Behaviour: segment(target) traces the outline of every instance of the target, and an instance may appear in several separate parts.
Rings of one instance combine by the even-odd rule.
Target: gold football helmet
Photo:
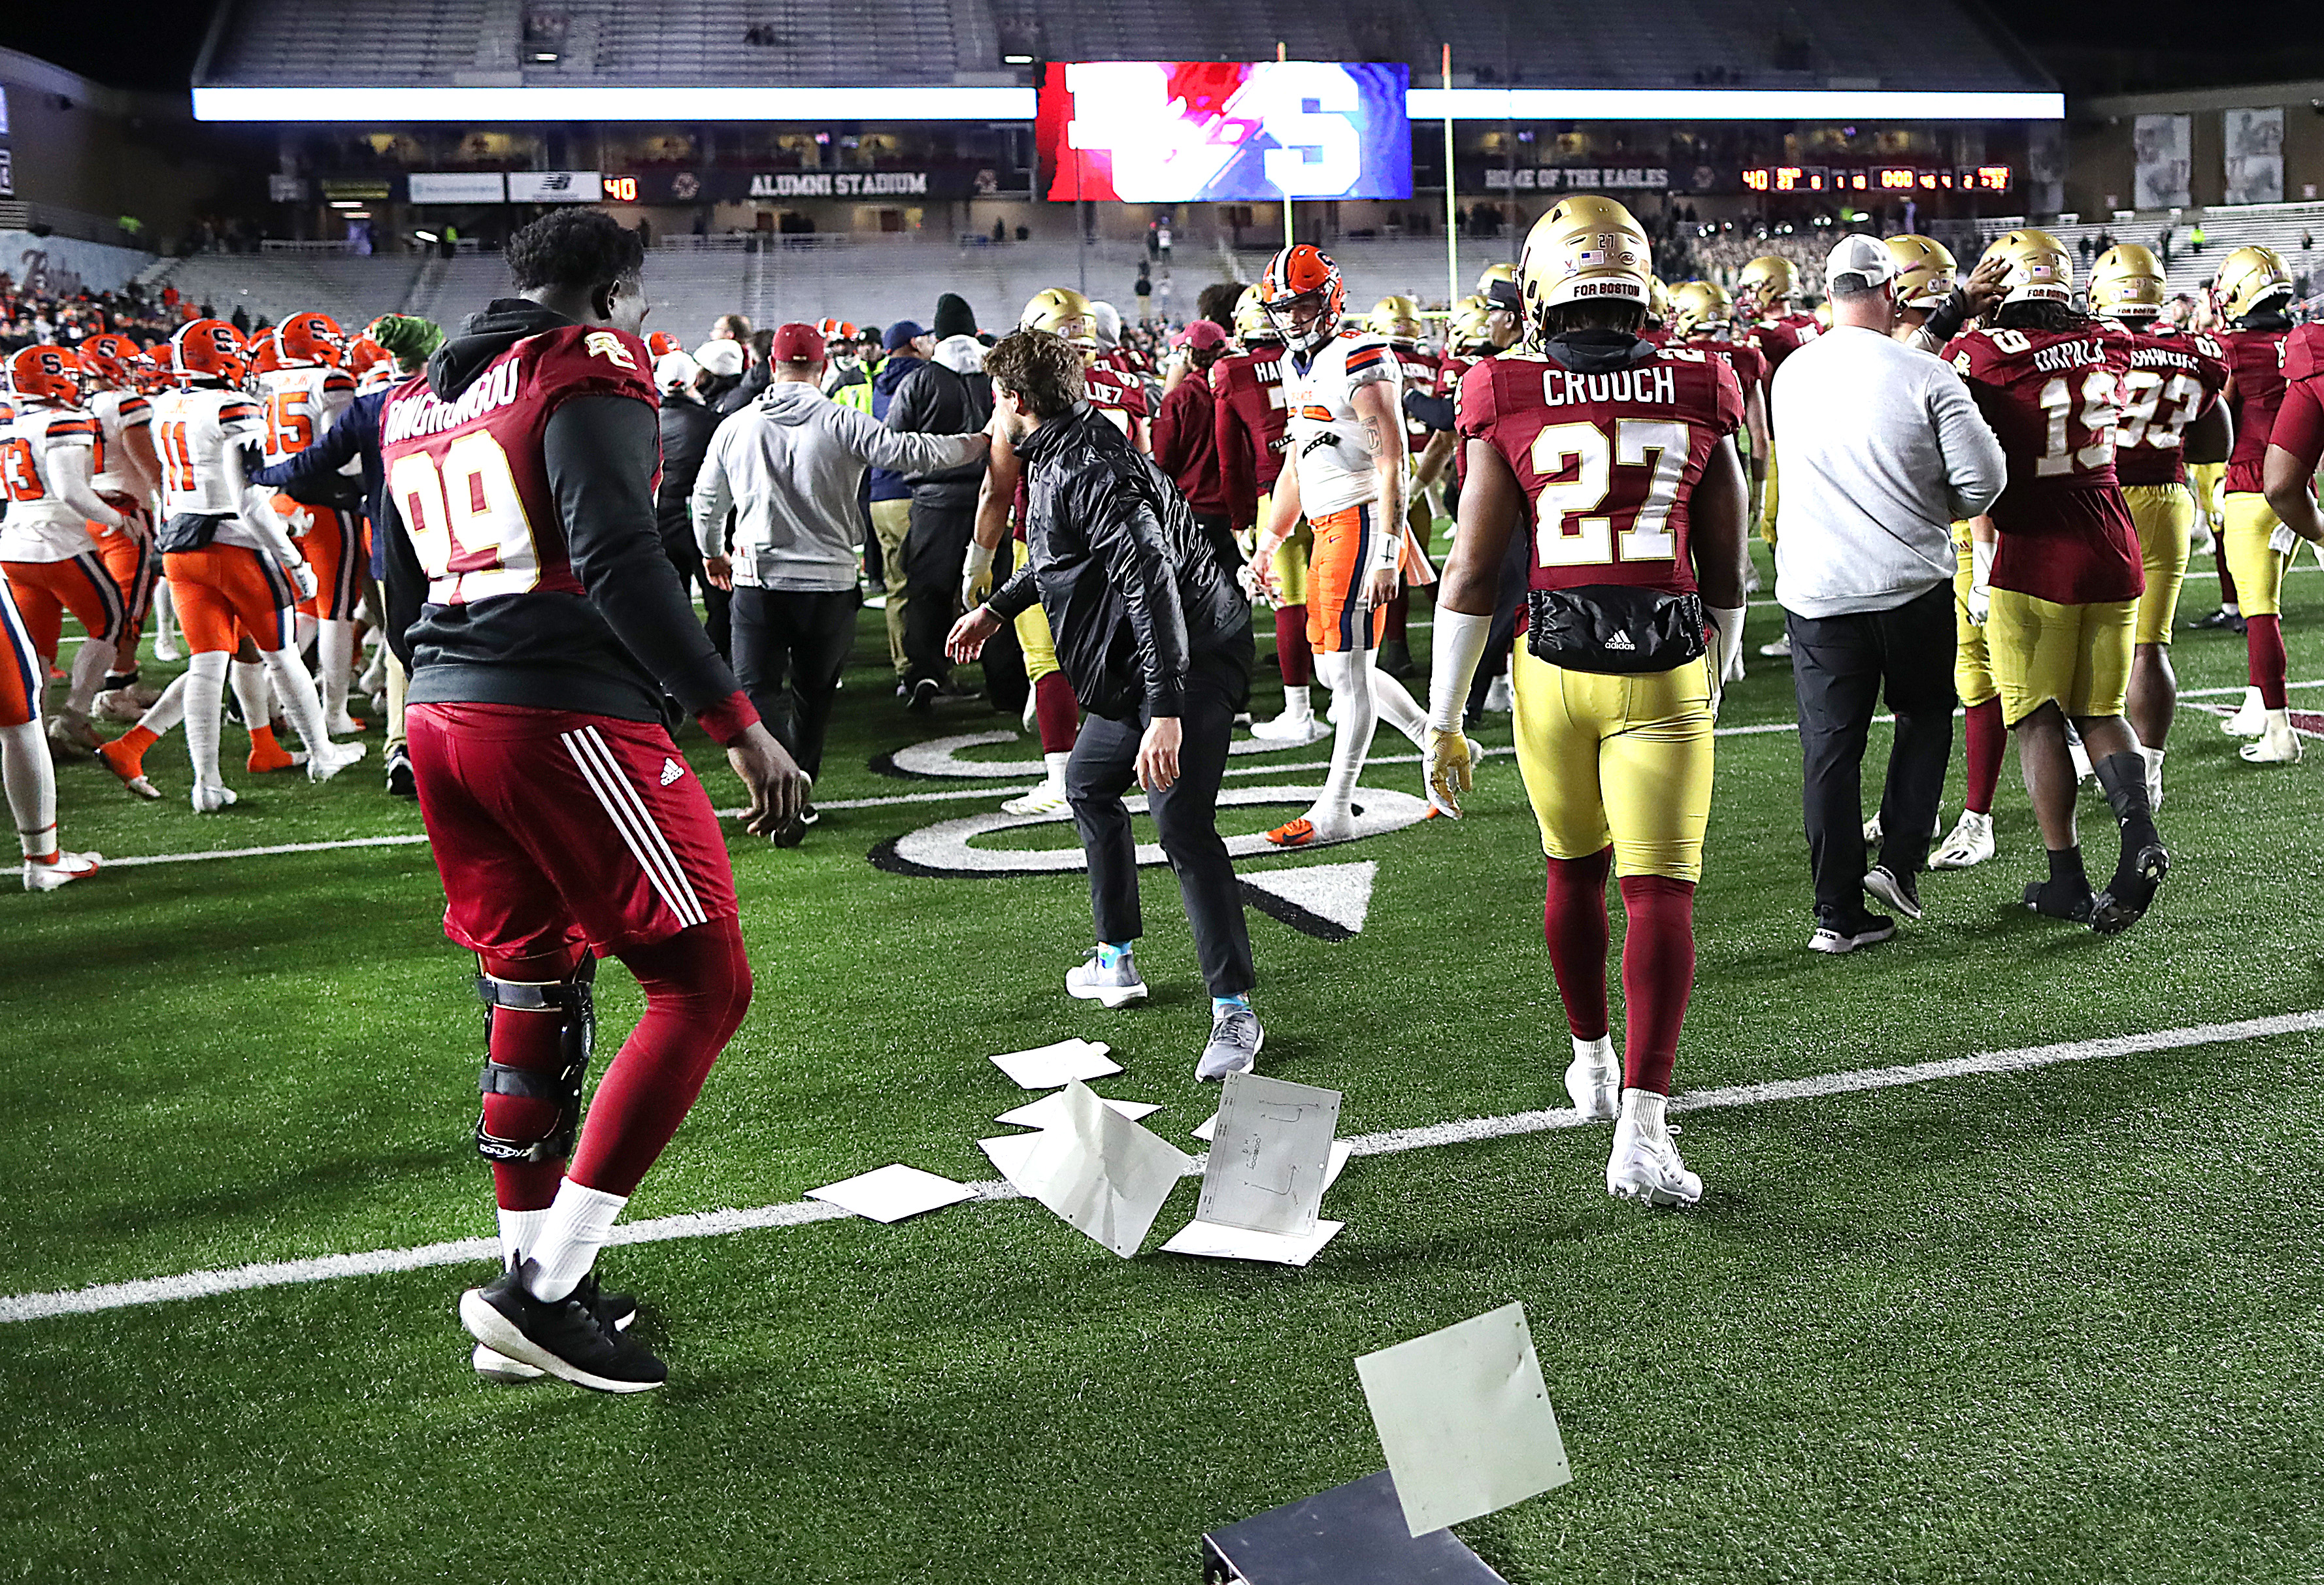
[[[1491,288],[1497,281],[1517,285],[1519,281],[1519,267],[1508,263],[1497,263],[1487,267],[1479,276],[1475,290],[1475,294],[1491,302]]]
[[[1988,245],[1983,259],[2003,259],[2009,266],[2004,283],[2003,305],[2025,301],[2046,300],[2070,303],[2074,290],[2071,254],[2054,236],[2038,228],[2027,227],[2009,232]]]
[[[1089,300],[1079,291],[1065,287],[1053,287],[1040,291],[1028,300],[1020,315],[1019,328],[1041,330],[1054,334],[1074,345],[1087,361],[1095,358],[1102,350],[1097,321]]]
[[[1900,308],[1932,310],[1943,306],[1958,285],[1958,263],[1952,253],[1932,238],[1918,234],[1904,234],[1885,239],[1885,244],[1900,271],[1895,281],[1895,300]]]
[[[1259,289],[1256,283],[1244,288],[1238,299],[1232,311],[1233,327],[1237,336],[1246,346],[1277,339],[1261,302]]]
[[[2288,298],[2293,290],[2289,272],[2282,257],[2274,250],[2259,244],[2236,248],[2222,262],[2213,286],[2213,296],[2220,312],[2230,323],[2271,307],[2281,308],[2280,299]]]
[[[1372,333],[1400,342],[1418,342],[1422,333],[1420,310],[1415,299],[1407,296],[1395,295],[1379,299],[1367,317],[1366,328]]]
[[[1672,312],[1672,295],[1667,286],[1658,276],[1650,275],[1648,281],[1647,321],[1650,325],[1665,326],[1670,322]]]
[[[1541,336],[1544,313],[1549,309],[1570,302],[1607,301],[1635,303],[1644,309],[1649,299],[1651,245],[1643,229],[1625,207],[1614,200],[1594,195],[1563,199],[1532,226],[1521,252],[1517,271],[1529,334]]]
[[[1745,265],[1737,278],[1733,299],[1750,314],[1762,317],[1779,315],[1787,302],[1797,295],[1799,289],[1797,270],[1790,260],[1773,254],[1756,257]]]
[[[2142,244],[2126,244],[2113,246],[2098,256],[2091,268],[2088,288],[2089,308],[2094,314],[2119,319],[2150,320],[2160,313],[2165,292],[2165,271],[2151,250]]]
[[[1672,312],[1671,328],[1674,339],[1683,341],[1712,329],[1726,327],[1731,324],[1733,312],[1732,297],[1715,282],[1696,281],[1683,283],[1671,292]]]
[[[1466,353],[1474,348],[1491,349],[1492,335],[1489,320],[1489,306],[1482,296],[1474,294],[1462,298],[1453,305],[1448,318],[1447,345],[1454,353]]]

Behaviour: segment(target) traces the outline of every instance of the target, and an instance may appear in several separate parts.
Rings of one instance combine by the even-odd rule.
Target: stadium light
[[[1933,120],[2062,120],[2064,96],[2050,92],[1740,89],[1414,88],[1406,95],[1407,115],[1416,120],[1540,121],[1544,120],[1678,121],[1845,119],[1891,121]]]
[[[198,87],[192,90],[194,118],[208,122],[364,123],[425,122],[498,123],[556,120],[611,122],[867,120],[917,122],[1034,119],[1037,99],[1033,88],[960,87],[884,88],[657,87],[386,88],[348,86],[323,88]]]

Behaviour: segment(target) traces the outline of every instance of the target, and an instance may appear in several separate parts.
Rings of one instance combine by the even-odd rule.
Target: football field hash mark
[[[2200,1024],[2167,1030],[2052,1044],[1914,1064],[1682,1092],[1670,1100],[1673,1113],[1825,1098],[1972,1076],[2025,1072],[2063,1063],[2324,1031],[2324,1009],[2230,1022]],[[69,1289],[0,1296],[0,1324],[96,1313],[266,1288],[493,1260],[499,1255],[496,1238],[478,1237],[398,1249],[255,1264]],[[803,1200],[754,1208],[686,1213],[615,1226],[607,1244],[641,1244],[798,1226],[851,1215],[836,1205]],[[1354,1156],[1372,1156],[1589,1126],[1571,1109],[1554,1109],[1384,1131],[1349,1140]],[[1015,1199],[1018,1192],[1002,1181],[967,1184],[978,1203]],[[1197,1156],[1187,1168],[1189,1176],[1202,1174],[1207,1158]]]

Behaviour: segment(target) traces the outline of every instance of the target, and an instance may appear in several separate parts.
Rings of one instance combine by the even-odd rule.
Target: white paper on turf
[[[1308,1235],[1315,1226],[1342,1099],[1338,1092],[1245,1073],[1228,1074],[1205,1172],[1196,1221],[1293,1237]]]
[[[998,1116],[994,1120],[1003,1125],[1036,1129],[1046,1129],[1056,1126],[1061,1121],[1065,1101],[1063,1092],[1059,1092],[1015,1108]],[[1106,1106],[1134,1122],[1159,1110],[1159,1104],[1102,1098]]]
[[[1498,1511],[1569,1481],[1572,1474],[1521,1304],[1514,1304],[1358,1359],[1355,1363],[1397,1491],[1409,1532],[1416,1536]]]
[[[1213,1140],[1219,1118],[1214,1112],[1209,1119],[1191,1131],[1193,1138],[1206,1142]]]
[[[1179,1177],[1191,1169],[1191,1159],[1154,1134],[1105,1106],[1085,1084],[1074,1081],[1065,1088],[1065,1115],[1060,1124],[1028,1138],[1032,1143],[1008,1180],[1025,1194],[1041,1203],[1079,1230],[1126,1258],[1134,1256]]]
[[[1109,1046],[1076,1037],[1042,1047],[991,1057],[991,1062],[1006,1075],[1025,1089],[1053,1089],[1074,1081],[1085,1081],[1118,1074],[1124,1069],[1108,1058]]]
[[[1024,1161],[1040,1137],[1037,1132],[979,1139],[978,1144],[1003,1177],[1014,1185]]]
[[[1309,1234],[1299,1236],[1271,1234],[1194,1221],[1161,1246],[1162,1252],[1216,1258],[1231,1258],[1305,1267],[1345,1224],[1322,1219]]]
[[[973,1191],[956,1182],[899,1163],[807,1192],[807,1197],[825,1201],[867,1218],[887,1224],[975,1197]]]

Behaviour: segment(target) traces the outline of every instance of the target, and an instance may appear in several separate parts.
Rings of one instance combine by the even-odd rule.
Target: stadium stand
[[[345,253],[272,251],[253,254],[200,254],[161,260],[138,277],[149,294],[172,285],[186,300],[211,304],[221,317],[230,317],[236,306],[246,309],[252,320],[277,321],[289,314],[310,309],[328,313],[342,323],[360,324],[406,303],[425,261],[412,255],[357,256]],[[495,271],[502,270],[499,259],[490,261]]]

